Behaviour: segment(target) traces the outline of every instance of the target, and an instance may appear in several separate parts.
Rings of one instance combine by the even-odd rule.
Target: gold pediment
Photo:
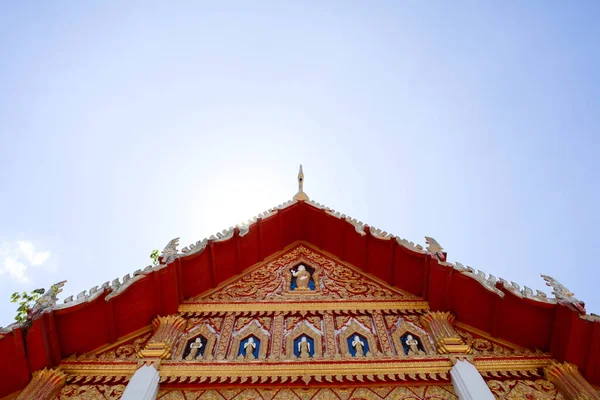
[[[381,309],[397,308],[404,303],[411,308],[424,309],[427,303],[417,297],[390,286],[378,279],[365,273],[359,269],[305,243],[301,242],[295,244],[267,260],[252,267],[212,290],[185,302],[180,307],[180,311],[191,311],[191,304],[202,304],[213,311],[226,310],[228,306],[239,304],[248,311],[259,311],[271,303],[280,304],[275,309],[295,307],[294,302],[301,309],[315,309],[316,304],[322,305],[324,309],[336,309],[344,303],[365,303],[366,308]],[[257,310],[252,309],[252,303],[257,305]],[[285,306],[279,303],[290,304]]]

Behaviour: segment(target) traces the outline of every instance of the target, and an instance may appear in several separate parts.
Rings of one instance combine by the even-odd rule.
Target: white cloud
[[[6,257],[3,261],[3,267],[5,272],[14,279],[19,282],[24,283],[28,282],[28,278],[25,274],[28,267],[24,264],[18,261],[11,257]]]
[[[21,283],[25,283],[29,281],[29,277],[30,267],[35,267],[43,265],[47,261],[50,256],[50,252],[46,251],[42,252],[36,250],[32,242],[28,241],[18,241],[13,243],[3,242],[0,246],[0,275],[6,274],[15,281]]]
[[[50,254],[49,252],[36,252],[33,243],[26,241],[19,241],[18,243],[19,249],[24,257],[27,259],[32,266],[37,266],[41,265],[49,258]]]

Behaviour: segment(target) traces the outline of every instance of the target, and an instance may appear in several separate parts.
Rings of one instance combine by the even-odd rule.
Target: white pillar
[[[159,387],[159,373],[154,366],[144,365],[136,371],[130,380],[120,400],[154,400],[157,398]]]
[[[460,400],[495,400],[494,396],[481,375],[474,365],[465,360],[459,360],[453,367],[450,372],[454,389]]]

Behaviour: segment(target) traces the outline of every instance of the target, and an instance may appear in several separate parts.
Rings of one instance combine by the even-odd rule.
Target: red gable
[[[154,316],[178,313],[178,307],[184,300],[201,294],[296,241],[305,241],[365,271],[402,290],[427,300],[432,310],[450,311],[462,322],[524,347],[550,352],[554,358],[576,364],[591,383],[600,386],[600,319],[583,313],[577,309],[578,302],[568,298],[548,299],[502,281],[498,281],[458,264],[445,263],[445,254],[435,241],[430,240],[426,249],[353,220],[302,197],[266,212],[249,225],[235,228],[177,252],[177,240],[171,241],[163,253],[163,265],[136,272],[132,278],[127,274],[122,283],[117,280],[65,304],[49,308],[35,318],[25,334],[23,326],[15,325],[0,331],[0,398],[24,387],[33,371],[57,365],[61,360],[75,353],[80,354],[90,351],[150,324]]]

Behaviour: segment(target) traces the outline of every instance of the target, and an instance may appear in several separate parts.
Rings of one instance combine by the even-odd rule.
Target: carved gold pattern
[[[340,329],[344,326],[351,321],[352,317],[348,315],[340,315],[335,317],[335,325],[336,329]]]
[[[186,389],[164,389],[159,392],[157,400],[206,400],[210,399],[229,400],[323,400],[341,399],[346,400],[396,400],[400,399],[415,400],[458,400],[452,386],[447,384],[445,385],[413,386],[406,386],[388,385],[384,386],[344,387],[333,386],[329,387],[314,387],[296,388],[278,387],[270,388],[266,387],[246,388],[235,387],[229,388],[211,388],[194,390]]]
[[[551,382],[543,379],[536,380],[506,380],[502,381],[498,380],[491,380],[486,382],[488,386],[497,399],[516,400],[564,400],[564,397],[559,393]]]
[[[264,361],[260,362],[250,361],[209,362],[193,363],[178,361],[164,360],[158,365],[154,364],[160,371],[161,383],[174,383],[199,384],[204,382],[235,383],[278,383],[293,382],[299,379],[307,384],[312,381],[317,382],[400,382],[447,381],[452,364],[448,356],[430,356],[407,359],[379,359],[351,358],[342,360],[322,359],[312,359],[308,362]],[[117,362],[107,363],[96,361],[87,363],[75,362],[64,362],[60,368],[68,375],[68,383],[83,384],[92,381],[96,383],[122,383],[129,379],[139,367],[136,363]],[[491,379],[508,377],[515,378],[529,378],[540,375],[540,370],[552,363],[550,357],[526,357],[512,356],[508,358],[475,358],[473,363],[483,376]]]
[[[150,333],[149,333],[134,339],[132,343],[124,344],[114,349],[103,352],[96,355],[96,358],[102,360],[137,360],[137,354],[151,335]]]
[[[164,325],[174,327],[168,334],[155,322],[154,334],[145,347],[153,343],[171,347],[172,356],[161,360],[132,358],[130,346],[141,348],[138,357],[143,351],[148,329],[89,354],[70,357],[62,362],[60,369],[67,374],[68,385],[95,386],[125,384],[142,363],[152,362],[160,372],[161,387],[199,389],[204,385],[219,384],[217,388],[208,386],[205,393],[216,393],[209,390],[229,390],[232,398],[245,391],[244,386],[228,389],[221,385],[262,384],[251,388],[262,396],[311,396],[329,399],[328,395],[349,399],[351,395],[368,399],[373,393],[382,398],[393,398],[391,389],[381,386],[394,382],[399,390],[408,390],[428,382],[447,384],[453,359],[467,357],[485,378],[503,381],[510,379],[534,380],[540,378],[544,368],[552,363],[551,357],[542,353],[520,352],[518,347],[491,338],[458,323],[454,327],[456,335],[474,348],[474,354],[438,355],[431,337],[423,328],[421,315],[430,309],[427,302],[403,293],[364,273],[307,245],[296,243],[275,257],[259,264],[193,301],[180,305],[180,315],[169,317],[174,321]],[[297,296],[286,291],[285,268],[295,267],[300,261],[316,270],[321,294]],[[259,360],[247,360],[238,358],[240,343],[251,334],[261,341]],[[294,339],[303,334],[310,336],[314,342],[315,357],[300,360],[293,354]],[[349,357],[348,340],[355,333],[369,341],[369,357]],[[181,360],[186,348],[201,333],[207,340],[202,360]],[[405,356],[400,340],[407,332],[419,339],[427,355]],[[165,399],[181,396],[207,398],[203,392],[185,392],[170,391]],[[435,392],[441,386],[430,386],[428,390]],[[268,390],[263,384],[280,385]],[[294,386],[309,385],[295,391]],[[424,397],[420,391],[413,398]]]
[[[452,325],[454,323],[455,317],[449,312],[438,312],[429,312],[422,317],[423,324],[430,333],[434,340],[438,353],[443,354],[453,353],[468,354],[472,352],[470,346],[465,344]]]
[[[370,329],[365,329],[364,325],[360,324],[353,318],[348,325],[341,328],[341,331],[338,335],[340,348],[343,355],[348,358],[352,357],[350,351],[348,340],[351,337],[356,334],[364,337],[368,341],[369,351],[364,356],[368,358],[375,356],[379,356],[378,343]],[[361,357],[359,354],[357,357]]]
[[[149,325],[130,333],[120,338],[116,341],[112,343],[107,344],[98,348],[93,351],[85,354],[89,357],[95,357],[99,356],[103,353],[108,352],[114,350],[123,345],[130,344],[135,340],[147,334],[152,333],[152,325]]]
[[[307,316],[305,319],[307,322],[308,323],[312,325],[315,329],[320,330],[321,330],[321,317],[319,316]]]
[[[286,343],[286,347],[287,359],[292,360],[296,359],[294,352],[294,340],[300,336],[304,335],[308,336],[313,339],[314,343],[314,354],[313,358],[322,358],[322,345],[321,334],[320,330],[316,332],[308,326],[307,322],[303,321],[294,328],[292,332],[287,335]]]
[[[226,354],[233,331],[235,320],[235,314],[229,312],[224,318],[220,336],[216,356],[216,360],[223,360],[226,356]]]
[[[117,400],[121,398],[125,389],[125,385],[81,385],[71,384],[66,386],[61,390],[59,395],[55,397],[55,400],[67,400],[71,399],[88,400]]]
[[[300,295],[310,295],[321,296],[321,284],[320,286],[321,279],[322,267],[318,264],[310,262],[304,256],[300,256],[282,268],[281,273],[284,279],[283,294],[295,296]],[[315,284],[315,290],[297,290],[299,289],[292,290],[290,289],[292,280],[292,271],[298,264],[307,265],[315,269],[311,276],[311,277]]]
[[[402,360],[370,361],[364,358],[350,358],[341,362],[333,360],[312,360],[308,362],[255,362],[251,361],[243,362],[232,361],[228,363],[215,364],[207,363],[175,363],[168,360],[160,364],[161,382],[177,383],[179,382],[200,383],[209,381],[223,383],[256,383],[259,379],[261,383],[271,382],[292,383],[299,379],[307,384],[311,381],[322,382],[347,382],[378,381],[382,382],[397,381],[436,381],[449,379],[449,371],[452,366],[448,359],[416,359],[408,363]]]
[[[385,315],[385,320],[386,326],[388,330],[392,330],[399,322],[400,318],[400,316],[396,315]]]
[[[192,329],[186,332],[184,336],[179,341],[174,352],[173,359],[177,360],[181,360],[186,349],[189,345],[189,342],[197,337],[202,336],[207,340],[206,342],[203,354],[200,358],[200,360],[205,360],[209,361],[213,359],[213,349],[217,339],[215,332],[209,328],[208,322],[203,324],[197,325]],[[197,357],[195,360],[199,360]]]
[[[284,327],[284,313],[277,313],[273,319],[271,334],[271,352],[269,357],[276,360],[282,357],[283,351],[282,351]]]
[[[289,290],[291,275],[289,270],[299,263],[304,263],[315,269],[313,276],[316,288],[311,294],[318,295],[321,300],[360,299],[385,300],[412,300],[416,297],[388,287],[347,264],[324,257],[304,244],[300,244],[269,263],[258,265],[231,282],[218,289],[197,297],[186,303],[218,301],[253,302],[262,300],[277,301],[291,301],[298,300],[298,295]]]
[[[544,353],[540,351],[535,351],[535,352],[525,349],[510,347],[502,342],[502,344],[497,341],[490,338],[479,337],[478,334],[471,333],[461,328],[455,328],[456,331],[466,344],[470,346],[472,354],[477,355],[492,355],[499,356],[517,354],[533,354],[540,355]]]
[[[375,327],[377,337],[379,338],[379,342],[382,350],[385,355],[389,356],[393,356],[394,353],[393,350],[383,316],[381,312],[377,311],[372,313],[373,323]]]
[[[247,325],[253,321],[257,321],[258,324],[262,326],[265,330],[270,330],[271,322],[271,318],[269,317],[238,317],[236,320],[235,326],[235,330],[238,330]]]
[[[50,399],[56,395],[66,383],[66,376],[64,372],[54,369],[43,369],[33,373],[32,379],[22,392],[18,395],[17,400],[25,400],[38,399],[43,400]]]
[[[401,337],[406,334],[410,334],[419,340],[426,354],[431,355],[436,353],[431,343],[429,336],[426,331],[415,325],[414,324],[403,319],[391,334],[393,344],[396,350],[397,357],[407,357],[401,344]]]
[[[335,334],[334,321],[333,314],[330,312],[325,312],[323,315],[323,324],[325,336],[325,356],[328,358],[333,358],[337,354],[337,350]]]
[[[196,326],[202,324],[208,324],[215,332],[219,332],[222,324],[223,318],[221,317],[204,317],[202,318],[192,317],[188,319],[186,328],[186,332],[192,329]]]
[[[258,360],[265,360],[269,343],[269,336],[263,331],[256,321],[253,321],[240,330],[235,332],[232,344],[229,351],[229,355],[228,359],[235,360],[239,358],[238,355],[240,347],[240,343],[246,338],[251,335],[257,338],[260,342]]]
[[[141,357],[156,357],[165,359],[171,357],[174,345],[178,340],[185,329],[187,322],[185,319],[178,315],[169,315],[171,316],[160,317],[156,317],[153,322],[154,333],[148,342],[142,350],[140,350],[138,355]]]
[[[213,303],[184,303],[180,305],[178,309],[181,314],[198,314],[211,313],[216,314],[230,312],[244,312],[267,313],[271,308],[272,311],[346,311],[359,309],[364,311],[377,310],[390,310],[410,312],[418,312],[424,310],[429,310],[429,305],[424,301],[379,301],[375,300],[366,302],[362,301],[326,301],[312,300],[309,302],[291,302],[279,303],[266,301],[262,302],[234,303],[235,302]]]
[[[555,362],[543,369],[548,380],[552,382],[560,391],[567,400],[600,400],[600,395],[585,379],[579,372],[578,368],[574,365],[570,363],[559,363]]]

